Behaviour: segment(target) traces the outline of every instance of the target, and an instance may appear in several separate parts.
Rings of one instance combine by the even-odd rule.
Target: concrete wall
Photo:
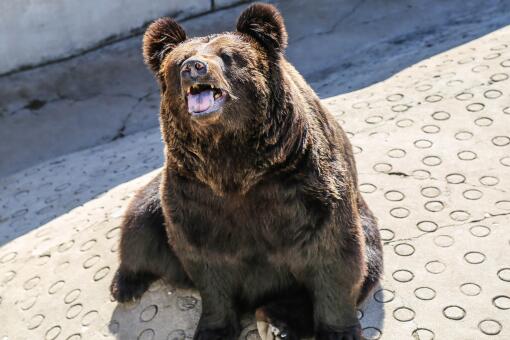
[[[242,1],[239,0],[85,0],[3,0],[0,3],[0,75],[49,62],[71,56],[99,45],[105,42],[129,35],[131,31],[141,27],[148,22],[161,16],[168,15],[181,19],[207,12],[226,5],[231,5]]]

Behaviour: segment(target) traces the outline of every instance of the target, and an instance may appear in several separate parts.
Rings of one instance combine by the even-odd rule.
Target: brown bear
[[[202,297],[202,314],[193,339],[236,339],[240,332],[239,318],[243,313],[254,310],[262,338],[298,339],[311,335],[320,340],[361,339],[361,331],[355,310],[379,280],[382,270],[382,249],[376,220],[358,190],[356,168],[351,146],[344,132],[303,78],[284,57],[287,35],[282,17],[274,6],[254,3],[239,16],[236,31],[188,39],[182,27],[170,18],[159,19],[149,26],[144,36],[143,49],[145,61],[155,74],[161,89],[160,123],[165,149],[165,163],[161,173],[139,192],[130,204],[123,222],[120,246],[120,266],[111,285],[112,296],[120,302],[139,298],[154,280],[161,278],[178,287],[195,287]]]

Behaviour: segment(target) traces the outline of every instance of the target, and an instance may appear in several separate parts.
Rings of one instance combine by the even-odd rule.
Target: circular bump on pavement
[[[491,230],[489,227],[482,225],[474,225],[469,228],[470,233],[474,236],[477,237],[484,237],[488,236],[491,232]]]
[[[425,268],[429,273],[434,274],[439,274],[445,271],[446,267],[446,265],[442,262],[438,260],[432,260],[434,261],[430,261],[425,264]]]
[[[425,97],[425,101],[426,101],[430,103],[436,103],[442,100],[443,98],[444,97],[438,94],[433,94]]]
[[[473,160],[477,158],[477,154],[475,152],[467,150],[463,150],[465,151],[459,151],[461,152],[457,153],[457,157],[461,160],[465,161],[469,161]]]
[[[359,190],[363,193],[372,193],[376,191],[377,189],[377,188],[374,184],[368,183],[361,183],[359,186]]]
[[[395,125],[400,128],[406,128],[411,126],[415,123],[414,122],[412,119],[404,118],[405,119],[400,119],[395,122]]]
[[[418,170],[414,170],[412,173],[413,178],[420,180],[424,180],[429,178],[431,177],[431,173],[427,170],[421,169],[416,169]]]
[[[77,303],[72,305],[67,309],[66,316],[67,319],[73,319],[79,315],[83,309],[83,305],[81,303]]]
[[[431,134],[436,134],[440,132],[440,130],[441,130],[439,126],[431,124],[427,125],[422,126],[422,130],[424,133]]]
[[[437,201],[429,201],[424,204],[424,206],[427,211],[434,212],[438,212],[442,211],[445,207],[445,204],[441,201]]]
[[[397,255],[402,256],[409,256],[413,255],[415,251],[415,247],[412,245],[408,243],[401,243],[394,246],[394,251]]]
[[[429,287],[419,287],[414,290],[414,293],[417,298],[421,300],[425,300],[426,301],[434,299],[436,296],[436,291],[433,289]]]
[[[421,189],[421,191],[420,191],[422,195],[423,196],[427,198],[434,198],[438,197],[441,193],[441,190],[438,188],[433,186],[429,186]]]
[[[32,330],[38,328],[43,322],[45,318],[46,317],[42,314],[34,314],[29,320],[27,324],[27,328],[28,330]]]
[[[410,321],[414,319],[416,314],[415,311],[410,308],[406,307],[397,307],[393,312],[393,317],[397,320],[401,322],[406,322]]]
[[[501,295],[494,297],[492,301],[494,306],[498,308],[503,310],[507,310],[510,309],[510,297],[505,295]]]
[[[431,147],[432,147],[433,143],[432,141],[425,139],[418,139],[413,143],[416,148],[423,149],[427,149]]]
[[[426,340],[434,340],[435,338],[435,334],[432,330],[425,328],[418,328],[414,330],[413,329],[412,335],[413,339]]]
[[[386,228],[381,228],[380,231],[381,240],[386,241],[390,241],[395,238],[395,233],[391,230]]]
[[[59,280],[53,283],[52,283],[48,289],[48,294],[52,295],[56,293],[64,287],[65,283],[65,281],[63,280]]]
[[[92,267],[97,263],[98,263],[101,258],[101,256],[96,254],[89,257],[82,263],[82,265],[84,269],[88,269]]]
[[[408,111],[411,107],[410,105],[402,104],[392,105],[391,109],[393,112],[400,113]]]
[[[404,95],[400,93],[397,93],[393,94],[386,96],[386,100],[390,102],[395,102],[400,100],[404,98]]]
[[[441,158],[437,156],[431,155],[432,156],[427,156],[422,159],[422,163],[428,166],[437,166],[441,164],[442,162]]]
[[[153,340],[155,336],[155,331],[152,329],[145,329],[138,335],[137,340]]]
[[[484,262],[486,258],[486,257],[483,253],[475,251],[471,251],[464,254],[464,258],[467,263],[474,264],[480,264]]]
[[[391,290],[387,289],[378,289],[374,294],[374,300],[380,303],[388,303],[394,300],[395,296],[395,292]]]
[[[90,310],[82,316],[81,321],[81,325],[86,327],[91,325],[97,318],[99,314],[99,312],[95,310]]]
[[[472,282],[467,282],[469,283],[465,283],[461,284],[459,288],[462,293],[467,296],[476,296],[480,294],[482,290],[481,286],[477,284]]]
[[[397,208],[392,208],[390,211],[390,215],[396,218],[401,219],[407,218],[410,214],[410,210],[404,207],[395,207]]]
[[[505,156],[507,157],[501,157],[499,161],[501,165],[508,167],[510,167],[510,156]]]
[[[381,339],[382,335],[382,334],[381,330],[376,327],[366,327],[362,329],[362,334],[364,339],[369,340],[377,340]]]
[[[45,334],[45,340],[53,340],[57,338],[60,334],[62,330],[61,326],[57,325],[48,329]]]
[[[466,110],[470,112],[478,112],[482,111],[485,107],[486,106],[482,103],[471,103],[466,106]]]
[[[464,91],[455,95],[455,98],[460,101],[464,101],[472,99],[474,96],[474,94],[470,92],[466,92]]]
[[[483,176],[479,178],[479,181],[482,185],[491,187],[496,185],[499,184],[499,178],[494,176]]]
[[[99,269],[95,272],[93,276],[93,280],[97,282],[98,281],[102,280],[104,278],[108,275],[110,271],[110,267],[108,266],[106,266]]]
[[[480,118],[476,118],[474,121],[475,124],[480,127],[487,127],[493,124],[493,119],[488,117],[478,117]]]
[[[510,138],[507,136],[496,136],[491,139],[492,144],[499,147],[503,147],[509,145],[510,143]]]
[[[81,289],[77,288],[68,292],[64,297],[64,303],[66,304],[70,304],[77,300],[81,294]]]
[[[481,199],[483,195],[482,191],[481,191],[477,189],[468,189],[463,192],[464,199],[465,198],[469,200],[477,200]]]
[[[401,269],[394,271],[392,274],[392,276],[394,280],[402,283],[406,283],[412,281],[414,278],[414,274],[410,271],[406,269]]]
[[[17,255],[17,252],[9,252],[5,254],[3,254],[0,258],[0,264],[6,264],[10,262],[14,261]]]
[[[96,243],[97,245],[97,240],[95,239],[90,239],[90,240],[83,242],[80,246],[80,251],[84,252],[89,250],[93,248]]]
[[[510,268],[503,268],[499,270],[498,269],[497,276],[503,281],[510,282]]]
[[[389,190],[391,191],[387,191],[384,195],[387,200],[392,201],[402,201],[405,197],[405,195],[401,192],[397,190]]]
[[[145,308],[142,311],[140,315],[140,321],[144,322],[148,322],[152,320],[156,315],[158,312],[158,307],[155,305],[150,305]]]
[[[470,213],[464,210],[455,210],[451,212],[450,213],[450,218],[455,221],[459,221],[462,222],[467,220],[471,217]]]
[[[396,149],[392,149],[387,152],[387,155],[392,158],[402,158],[406,155],[406,151],[402,149],[394,148]]]
[[[392,165],[388,163],[376,163],[373,167],[373,168],[376,172],[383,173],[387,173],[391,171],[392,169]]]
[[[444,121],[450,119],[451,115],[451,114],[445,111],[436,111],[431,115],[433,119],[440,121]]]
[[[434,244],[439,247],[446,248],[452,246],[455,242],[454,238],[452,236],[448,235],[439,235],[435,237],[434,238]]]
[[[34,288],[38,285],[41,280],[41,277],[39,276],[35,276],[25,281],[23,285],[23,288],[28,291]]]
[[[455,134],[455,138],[460,141],[465,141],[470,139],[473,137],[473,133],[469,131],[460,131]]]
[[[455,305],[449,305],[451,306],[446,306],[443,310],[443,315],[447,318],[453,320],[457,320],[455,321],[461,320],[466,316],[466,312],[465,309],[459,306]]]
[[[368,124],[377,124],[383,121],[383,117],[379,115],[375,115],[371,116],[367,116],[369,117],[365,118],[365,122]]]
[[[481,332],[487,335],[497,335],[501,332],[502,328],[502,326],[500,322],[496,320],[492,319],[486,319],[481,321],[478,325],[478,329],[479,328]]]
[[[466,181],[466,177],[464,175],[457,173],[451,173],[446,176],[446,181],[450,184],[460,184],[465,182]]]
[[[510,210],[510,200],[501,200],[496,202],[495,205],[498,209],[506,210]]]
[[[417,223],[417,228],[420,230],[424,232],[430,233],[435,231],[439,228],[437,224],[438,223],[436,223],[432,221],[421,221]]]
[[[484,92],[484,97],[488,99],[496,99],[502,96],[504,94],[500,91],[501,90],[491,89]]]

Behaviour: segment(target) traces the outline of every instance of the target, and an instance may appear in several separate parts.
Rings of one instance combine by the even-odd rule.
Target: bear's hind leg
[[[164,222],[159,193],[159,186],[162,175],[158,175],[137,193],[130,203],[121,226],[120,255],[120,265],[111,284],[110,290],[113,297],[121,303],[138,299],[149,287],[151,283],[160,278],[177,287],[190,287],[191,283],[180,262],[168,243]]]

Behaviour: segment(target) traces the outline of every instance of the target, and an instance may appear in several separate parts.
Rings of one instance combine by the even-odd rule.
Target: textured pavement
[[[348,132],[354,145],[360,176],[360,187],[373,211],[379,218],[385,253],[385,275],[381,285],[358,313],[367,339],[473,340],[486,339],[510,339],[510,149],[510,26],[414,65],[379,83],[358,91],[323,99]],[[116,268],[120,218],[135,190],[150,179],[163,161],[159,130],[152,129],[97,147],[52,160],[0,180],[0,307],[0,339],[188,339],[192,336],[200,309],[200,299],[196,292],[177,290],[158,282],[135,304],[119,305],[110,299],[108,287]],[[340,80],[334,72],[321,85],[333,94]],[[247,319],[242,339],[257,339],[255,326]]]

